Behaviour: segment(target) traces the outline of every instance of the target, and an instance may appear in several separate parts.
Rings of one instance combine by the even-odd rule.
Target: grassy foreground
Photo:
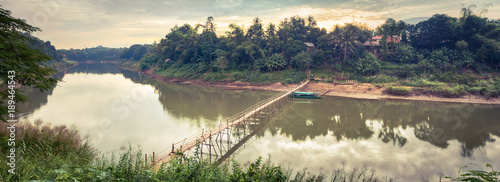
[[[365,168],[361,170],[347,170],[341,169],[333,171],[331,175],[311,175],[308,171],[304,170],[292,175],[291,170],[265,162],[260,157],[254,162],[243,166],[232,160],[232,166],[223,165],[216,166],[195,157],[189,157],[181,155],[167,164],[163,164],[160,170],[156,171],[149,165],[151,161],[144,161],[144,156],[140,150],[135,150],[130,147],[119,154],[108,157],[99,157],[95,149],[90,146],[88,137],[82,138],[76,129],[63,126],[51,126],[38,120],[33,123],[27,122],[16,124],[16,160],[15,175],[7,172],[11,168],[7,165],[0,165],[0,181],[138,181],[324,181],[328,180],[342,182],[346,181],[359,182],[386,181],[394,181],[393,179],[383,178],[378,178],[373,170],[369,171]],[[499,172],[492,169],[491,172],[479,171],[471,171],[463,172],[460,176],[451,180],[474,181],[498,181]],[[1,129],[0,134],[0,155],[7,156],[11,147],[7,145],[11,133],[7,130]],[[6,128],[11,125],[7,123],[0,123],[1,128]],[[2,157],[0,163],[7,164],[6,157]]]

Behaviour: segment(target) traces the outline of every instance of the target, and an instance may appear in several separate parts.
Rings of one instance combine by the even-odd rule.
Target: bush
[[[149,69],[149,64],[141,62],[139,66],[140,70],[143,71]]]
[[[454,98],[459,97],[465,94],[466,92],[465,86],[461,85],[457,85],[453,87],[452,87],[445,85],[443,86],[439,86],[435,88],[434,89],[433,91],[434,93],[444,97]]]
[[[398,79],[396,77],[383,75],[375,75],[377,76],[372,76],[365,80],[366,82],[371,83],[392,83],[397,81]]]
[[[247,78],[245,74],[241,72],[235,72],[231,74],[232,80],[233,81],[246,81]]]
[[[267,58],[265,58],[259,59],[255,61],[255,68],[263,71],[273,71],[282,70],[287,64],[285,57],[280,54],[279,54],[276,53],[271,56]]]
[[[391,86],[390,86],[386,87],[386,88],[385,92],[392,95],[405,96],[406,96],[410,95],[411,89],[409,87],[393,86],[395,87]]]
[[[307,79],[307,76],[305,72],[301,71],[289,70],[290,71],[285,71],[285,72],[281,80],[282,85],[283,84],[286,84],[299,83]]]
[[[395,76],[396,76],[400,78],[406,78],[413,77],[417,75],[414,65],[410,65],[406,64],[402,66],[401,65],[400,70],[399,70],[395,72]]]
[[[355,69],[357,73],[365,75],[372,75],[378,72],[379,71],[381,66],[379,60],[371,53],[367,53],[365,56],[355,63],[354,69]]]
[[[310,58],[309,54],[304,51],[302,51],[292,58],[290,62],[294,68],[297,68],[301,70],[305,70],[309,68],[314,59]]]
[[[413,48],[410,44],[402,43],[403,44],[398,44],[396,47],[396,55],[394,56],[396,60],[394,60],[394,62],[409,63],[413,63],[415,59],[415,54]]]
[[[444,85],[446,85],[447,84],[443,82],[431,81],[430,81],[426,79],[417,79],[413,80],[410,80],[412,81],[401,83],[406,86],[419,87],[436,87]]]
[[[214,82],[219,82],[224,81],[230,76],[216,73],[208,73],[210,74],[203,75],[201,78],[201,80],[205,81]]]

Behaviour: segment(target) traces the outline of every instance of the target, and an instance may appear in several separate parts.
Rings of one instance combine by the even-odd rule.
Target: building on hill
[[[375,55],[378,55],[378,50],[380,47],[380,41],[381,41],[383,36],[381,35],[378,35],[374,36],[369,40],[364,43],[365,48],[371,52]],[[388,44],[392,42],[396,43],[400,43],[401,41],[401,37],[399,36],[388,36],[386,39],[386,43]]]

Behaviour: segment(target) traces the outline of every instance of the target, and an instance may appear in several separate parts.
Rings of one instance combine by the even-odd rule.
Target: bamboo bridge
[[[293,92],[303,87],[309,83],[309,79],[289,91],[281,92],[250,107],[245,110],[226,119],[225,123],[221,121],[216,127],[208,130],[203,129],[199,132],[176,143],[173,143],[171,148],[158,153],[156,158],[154,152],[152,160],[154,166],[158,169],[162,163],[168,163],[171,159],[175,158],[176,154],[184,153],[198,146],[201,153],[209,154],[211,160],[211,156],[223,156],[222,151],[217,152],[216,145],[220,147],[224,137],[226,138],[223,140],[228,142],[227,152],[229,151],[231,139],[231,131],[236,132],[240,135],[240,130],[242,130],[243,136],[247,134],[246,130],[250,130],[252,126],[256,125],[263,117],[263,115],[267,114],[276,109],[276,104],[282,103],[291,98],[288,96]],[[203,148],[209,149],[207,151],[203,152]],[[243,137],[245,140],[249,137]],[[147,160],[147,154],[146,156],[146,162]]]

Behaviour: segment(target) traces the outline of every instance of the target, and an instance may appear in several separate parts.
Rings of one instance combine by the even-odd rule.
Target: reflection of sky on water
[[[454,177],[459,167],[471,163],[481,167],[490,162],[496,169],[500,169],[500,146],[494,142],[500,137],[499,106],[397,101],[364,100],[330,97],[326,97],[319,100],[298,100],[297,104],[281,118],[270,124],[268,128],[258,133],[235,158],[242,163],[255,160],[259,156],[266,158],[269,154],[274,162],[283,164],[297,170],[307,167],[312,173],[322,172],[327,173],[342,167],[342,163],[346,163],[346,169],[367,167],[376,170],[377,176],[399,177],[400,181],[412,181],[420,179],[421,175],[430,176],[433,182],[440,173]],[[171,144],[179,141],[204,128],[212,128],[222,119],[237,113],[258,102],[274,94],[274,92],[258,91],[229,91],[218,88],[178,85],[159,82],[142,76],[134,72],[117,69],[116,65],[104,64],[104,68],[96,64],[81,64],[63,77],[63,82],[52,91],[44,94],[31,90],[27,94],[34,98],[30,106],[25,106],[28,120],[40,118],[55,125],[64,124],[77,127],[82,133],[91,135],[97,148],[104,152],[114,150],[126,145],[141,146],[145,153],[159,152],[170,148]],[[105,73],[111,68],[111,73]]]
[[[162,105],[158,100],[158,94],[151,85],[137,84],[125,78],[120,74],[95,74],[77,73],[64,75],[63,80],[48,98],[48,103],[42,106],[26,118],[31,121],[40,118],[55,125],[63,124],[76,126],[84,134],[90,134],[97,148],[102,151],[114,150],[129,143],[133,146],[141,145],[145,152],[151,152],[160,150],[158,146],[162,144],[166,148],[167,144],[173,143],[200,128],[192,125],[188,118],[177,118],[164,111]],[[202,118],[201,122],[203,127],[207,121]]]
[[[397,178],[401,181],[412,181],[416,179],[420,179],[422,175],[431,179],[431,181],[437,181],[440,174],[451,176],[456,176],[458,168],[465,165],[476,164],[479,168],[488,169],[483,166],[487,163],[500,167],[500,146],[493,143],[476,149],[472,158],[460,156],[461,144],[455,140],[451,141],[448,147],[444,150],[429,143],[416,138],[414,132],[413,128],[404,129],[401,127],[395,129],[400,131],[402,136],[408,139],[408,143],[404,147],[400,147],[391,143],[385,143],[377,138],[378,132],[368,139],[362,140],[345,140],[337,141],[332,131],[323,136],[317,136],[313,139],[307,138],[302,141],[295,141],[290,137],[285,136],[278,131],[278,134],[274,135],[267,131],[238,154],[235,159],[241,163],[254,160],[261,156],[265,158],[270,156],[272,162],[283,164],[297,171],[306,168],[314,174],[323,173],[330,173],[334,170],[341,169],[344,163],[347,170],[358,169],[365,167],[376,170],[375,174],[379,177],[383,177],[387,174],[390,178]],[[376,120],[370,120],[366,121],[366,126],[373,126],[374,131],[378,131],[383,128],[381,122]],[[495,141],[499,139],[499,137],[494,136]]]
[[[33,98],[39,97],[47,99],[38,99],[21,107],[28,113],[24,118],[30,121],[41,119],[54,125],[76,126],[83,135],[90,135],[97,149],[103,152],[114,151],[129,144],[133,147],[140,145],[145,153],[159,152],[170,148],[171,144],[177,142],[198,132],[203,128],[212,128],[219,123],[219,120],[239,112],[265,98],[269,97],[274,92],[238,91],[228,91],[224,89],[170,84],[160,82],[140,75],[135,72],[119,69],[115,64],[81,64],[71,69],[63,76],[62,81],[57,87],[50,92],[41,93],[36,90],[28,90],[28,95]],[[105,73],[108,69],[112,73]],[[235,107],[234,103],[239,103]]]

